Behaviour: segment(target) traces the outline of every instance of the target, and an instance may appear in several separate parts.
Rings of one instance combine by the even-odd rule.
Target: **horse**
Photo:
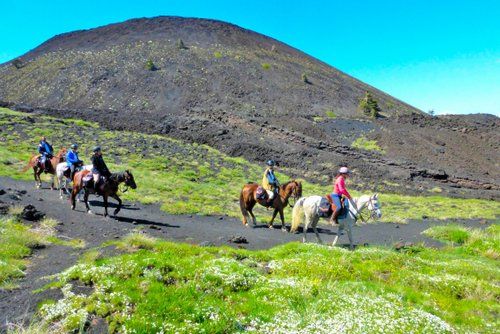
[[[353,225],[359,220],[365,223],[364,217],[362,215],[362,211],[366,209],[369,210],[370,215],[368,219],[373,218],[380,218],[382,215],[377,193],[372,195],[363,195],[358,198],[353,198],[349,203],[349,211],[345,218],[339,218],[338,232],[332,244],[333,247],[337,242],[339,237],[344,229],[347,228],[347,232],[350,244],[351,251],[354,247],[353,243],[352,230]],[[309,226],[312,226],[314,233],[315,233],[319,243],[323,243],[317,231],[316,227],[320,217],[318,211],[322,196],[314,196],[304,197],[299,199],[294,206],[292,212],[292,224],[290,232],[295,232],[302,222],[303,218],[305,218],[305,222],[303,230],[303,242],[307,242],[307,230]],[[351,203],[355,203],[358,209],[357,211]]]
[[[121,210],[122,202],[117,194],[120,183],[124,183],[128,187],[135,189],[137,188],[134,178],[131,172],[126,169],[124,172],[114,173],[104,182],[99,186],[99,194],[103,196],[104,207],[105,209],[104,217],[108,217],[108,197],[111,197],[118,201],[118,206],[114,211],[114,216]],[[87,213],[92,214],[88,202],[89,193],[95,193],[93,188],[83,186],[83,177],[91,172],[87,170],[81,170],[83,171],[76,172],[73,178],[73,186],[70,199],[71,203],[71,209],[75,211],[75,199],[78,193],[83,189],[84,191],[84,202],[86,206]]]
[[[53,175],[52,180],[51,186],[51,190],[55,189],[54,188],[54,182],[56,171],[57,164],[61,163],[65,160],[65,156],[67,151],[66,148],[61,148],[58,153],[51,158],[52,159],[47,159],[45,163],[49,165],[46,172],[43,167],[42,169],[41,163],[39,159],[39,155],[33,155],[30,159],[27,166],[23,168],[22,172],[26,172],[29,168],[33,168],[34,174],[35,184],[36,188],[41,188],[42,182],[40,176],[43,172],[48,173]]]
[[[267,226],[272,230],[274,220],[278,212],[279,212],[282,225],[282,230],[286,232],[283,209],[289,204],[289,198],[292,197],[295,201],[302,196],[302,185],[300,181],[292,180],[279,187],[279,195],[275,196],[270,206],[275,209],[274,210],[271,220]],[[252,211],[256,203],[258,203],[265,207],[269,207],[266,201],[258,200],[256,196],[256,192],[259,185],[255,183],[251,183],[244,185],[244,186],[240,194],[240,207],[243,217],[243,225],[248,227],[247,219],[249,214],[252,218],[253,226],[256,226],[256,219]]]
[[[70,193],[67,187],[68,186],[68,182],[72,182],[69,177],[70,171],[69,167],[67,166],[66,162],[62,162],[56,165],[56,176],[61,199],[63,199],[63,191],[64,189],[64,193],[69,195]],[[91,165],[84,165],[78,170],[86,170],[90,171],[91,170],[93,166]],[[79,196],[78,201],[80,201],[80,196],[81,192],[77,195]]]

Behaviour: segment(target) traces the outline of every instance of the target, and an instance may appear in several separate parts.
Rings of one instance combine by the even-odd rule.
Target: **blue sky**
[[[0,63],[19,56],[56,34],[79,29],[86,29],[132,18],[171,15],[220,19],[271,36],[326,62],[353,76],[425,111],[432,109],[439,113],[463,113],[482,112],[500,115],[500,0],[455,1],[441,0],[430,1],[426,0],[330,1],[208,1],[126,1],[58,1],[2,0],[0,10],[3,14],[0,27]]]

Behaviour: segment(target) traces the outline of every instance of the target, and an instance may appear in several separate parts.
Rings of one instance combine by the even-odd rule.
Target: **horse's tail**
[[[306,198],[302,196],[296,203],[293,208],[292,213],[292,223],[291,227],[290,232],[295,232],[302,222],[302,219],[304,215],[303,204]]]
[[[240,202],[240,208],[241,212],[244,217],[247,217],[248,213],[247,209],[246,208],[244,197],[244,189],[242,189],[242,191],[240,193],[239,204]]]
[[[34,159],[32,158],[31,158],[27,165],[21,170],[22,173],[26,172],[29,169],[34,167],[35,165]]]

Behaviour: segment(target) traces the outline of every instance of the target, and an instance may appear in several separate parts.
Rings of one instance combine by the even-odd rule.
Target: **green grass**
[[[267,63],[262,63],[261,65],[262,69],[267,70],[271,69],[271,64]]]
[[[62,145],[68,146],[73,142],[80,143],[80,157],[88,164],[92,147],[98,144],[103,147],[105,159],[113,171],[131,169],[134,174],[138,188],[123,194],[124,199],[139,201],[143,203],[160,203],[164,211],[175,214],[193,214],[212,215],[227,214],[234,217],[240,217],[238,199],[241,188],[247,181],[260,182],[264,167],[249,162],[242,158],[233,158],[205,145],[189,144],[163,136],[103,130],[97,124],[89,122],[77,123],[73,120],[65,120],[61,123],[50,117],[37,116],[37,123],[26,122],[28,115],[1,108],[0,113],[0,128],[6,135],[0,141],[0,175],[25,180],[33,180],[32,172],[21,172],[31,155],[35,153],[38,138],[40,134],[47,135],[57,151]],[[472,218],[495,219],[500,211],[500,202],[494,201],[471,199],[454,199],[441,196],[408,196],[396,194],[384,193],[380,196],[383,214],[382,221],[403,222],[409,219],[420,219],[424,216],[439,219],[465,219]],[[331,191],[331,185],[321,185],[303,181],[303,195],[307,196],[315,194],[322,195]],[[270,213],[258,206],[257,211],[258,218],[269,219]],[[290,178],[285,174],[278,173],[279,178],[283,183]],[[348,181],[350,186],[357,183],[354,177]],[[286,215],[288,222],[292,213],[287,208]],[[83,139],[79,130],[85,130],[85,139]],[[356,197],[362,191],[352,191]],[[9,131],[5,131],[13,124],[17,124]]]
[[[215,58],[219,59],[223,57],[222,53],[218,51],[215,51],[213,54]]]
[[[55,220],[46,218],[31,226],[22,223],[17,216],[19,210],[15,209],[9,212],[9,215],[0,217],[0,289],[12,289],[17,287],[16,279],[24,276],[24,271],[28,262],[27,257],[32,253],[32,249],[50,244],[57,244],[74,248],[81,247],[82,241],[77,239],[69,240],[62,240],[57,237],[54,227],[58,224]]]
[[[377,144],[376,140],[368,140],[365,136],[361,136],[355,140],[351,145],[354,148],[360,149],[368,151],[376,151],[382,153],[384,153],[383,149]]]
[[[411,251],[399,252],[380,247],[360,248],[354,252],[311,244],[292,243],[264,251],[250,251],[219,247],[201,247],[162,241],[140,234],[133,234],[114,243],[129,253],[105,259],[91,257],[60,274],[56,286],[62,287],[64,298],[54,303],[43,306],[40,313],[46,322],[55,324],[69,331],[78,330],[92,314],[107,319],[111,332],[151,333],[159,331],[185,333],[228,333],[245,331],[260,333],[329,333],[339,331],[354,333],[445,333],[496,332],[500,329],[496,318],[500,289],[496,283],[500,278],[498,263],[481,252],[467,252],[466,245],[439,250],[416,247]],[[478,249],[488,248],[492,240],[498,240],[500,230],[496,227],[486,232],[470,230],[470,234],[482,233],[474,247]],[[87,296],[73,293],[71,288],[82,283],[94,287],[93,292]],[[494,241],[493,246],[498,254],[499,245]]]
[[[333,110],[327,110],[325,113],[327,117],[331,119],[335,119],[337,116],[334,112]]]

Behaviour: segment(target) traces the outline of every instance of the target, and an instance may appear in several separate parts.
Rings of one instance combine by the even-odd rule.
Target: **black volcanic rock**
[[[421,188],[431,189],[437,182],[445,194],[450,187],[461,185],[464,196],[500,197],[500,171],[496,162],[500,153],[500,120],[492,115],[432,117],[296,49],[271,38],[231,24],[213,20],[173,17],[157,17],[137,19],[88,30],[72,32],[56,36],[17,59],[23,66],[17,67],[11,62],[0,65],[0,104],[24,111],[96,121],[110,129],[164,134],[187,141],[210,145],[228,154],[259,162],[269,159],[278,160],[294,174],[316,179],[334,175],[339,165],[346,164],[356,171],[355,176],[366,187],[374,189],[385,180],[402,185],[401,191],[419,192]],[[369,90],[381,109],[381,118],[374,120],[363,117],[358,110],[358,104]],[[352,143],[361,137],[376,141],[384,152],[371,152],[352,148]],[[445,171],[446,177],[440,172],[414,176],[412,183],[406,184],[413,170]],[[146,65],[150,60],[158,70],[150,71]],[[177,42],[181,38],[186,48],[179,48]],[[311,84],[304,84],[302,74],[306,75]]]

